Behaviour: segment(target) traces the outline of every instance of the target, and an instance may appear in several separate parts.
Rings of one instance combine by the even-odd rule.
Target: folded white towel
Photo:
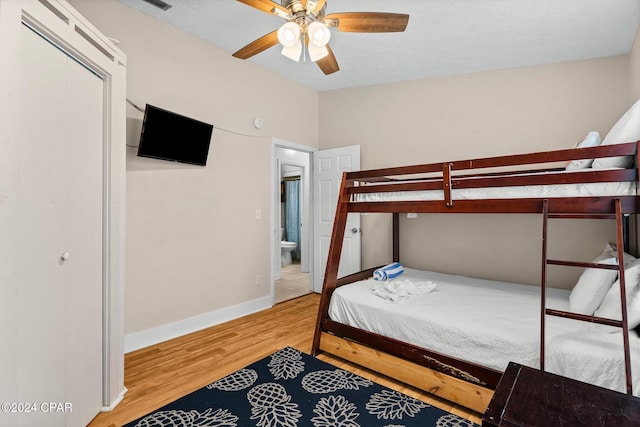
[[[415,282],[405,278],[404,280],[390,281],[383,284],[375,284],[371,291],[377,296],[390,303],[396,303],[402,300],[408,299],[412,295],[419,295],[426,294],[432,291],[436,288],[436,284],[431,281],[421,282]]]
[[[374,270],[373,275],[374,279],[380,281],[386,281],[394,278],[400,276],[404,272],[404,268],[399,262],[395,262],[387,265],[378,269]]]

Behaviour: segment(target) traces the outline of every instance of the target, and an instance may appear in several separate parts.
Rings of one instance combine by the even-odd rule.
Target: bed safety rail
[[[568,173],[564,166],[568,161],[607,157],[630,156],[634,157],[634,165],[638,164],[638,141],[624,144],[582,148],[495,157],[370,170],[346,173],[345,190],[349,196],[350,202],[357,205],[349,208],[355,212],[388,212],[399,205],[392,207],[383,201],[377,202],[363,201],[357,196],[375,193],[408,192],[439,190],[443,192],[440,202],[447,208],[451,209],[459,202],[463,205],[457,211],[468,212],[489,209],[484,202],[473,203],[467,200],[461,201],[454,201],[453,191],[464,189],[479,189],[535,185],[578,184],[609,182],[633,182],[638,180],[638,172],[637,168],[623,169],[583,169]],[[533,207],[519,207],[529,213],[541,212],[540,205]],[[510,205],[504,205],[493,209],[511,212]],[[624,212],[633,208],[623,206]],[[429,206],[429,211],[433,211],[433,206]]]

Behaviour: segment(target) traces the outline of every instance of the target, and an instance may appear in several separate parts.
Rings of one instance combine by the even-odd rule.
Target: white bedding
[[[572,197],[624,196],[636,194],[636,181],[628,182],[608,182],[573,184],[533,185],[528,186],[496,187],[460,189],[452,189],[452,197],[455,200],[505,199],[510,198],[539,198]],[[426,191],[408,191],[365,193],[358,194],[355,200],[361,202],[402,201],[421,201],[444,200],[444,192],[440,190],[428,190]],[[390,187],[395,184],[389,183]],[[570,173],[575,173],[580,171],[575,171]]]
[[[534,367],[539,367],[540,287],[501,282],[423,271],[407,268],[400,278],[423,282],[431,279],[436,285],[436,289],[425,295],[414,295],[396,304],[390,304],[372,293],[371,288],[377,283],[371,279],[336,288],[330,303],[329,316],[333,320],[413,344],[451,356],[503,371],[510,361]],[[598,330],[591,324],[569,319],[546,316],[546,370],[583,381],[624,392],[625,382],[621,332],[610,333]],[[640,391],[640,338],[634,333],[630,333],[631,347],[635,395]],[[547,292],[547,307],[568,310],[569,291],[549,288]]]

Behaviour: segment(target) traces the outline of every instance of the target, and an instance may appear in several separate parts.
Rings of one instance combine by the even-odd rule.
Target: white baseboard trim
[[[124,347],[125,353],[127,353],[181,336],[190,333],[223,323],[228,321],[272,307],[272,296],[266,296],[261,298],[236,305],[220,309],[207,313],[139,332],[125,335],[124,342]]]
[[[109,412],[113,410],[123,399],[125,395],[128,390],[125,386],[123,389],[120,393],[116,398],[109,406],[103,406],[101,410],[103,412]]]

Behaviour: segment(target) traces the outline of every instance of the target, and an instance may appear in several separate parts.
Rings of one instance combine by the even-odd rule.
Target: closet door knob
[[[351,229],[351,232],[354,233],[354,234],[359,232],[359,229],[354,227],[354,228]]]
[[[61,260],[64,261],[68,260],[70,257],[70,253],[68,252],[63,252],[60,257]]]

